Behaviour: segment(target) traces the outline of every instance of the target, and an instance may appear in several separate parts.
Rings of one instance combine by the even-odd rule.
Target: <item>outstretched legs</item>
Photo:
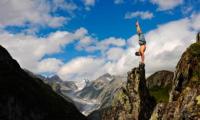
[[[144,59],[145,59],[144,53],[146,49],[146,45],[141,45],[139,51],[141,58],[141,63],[145,64],[144,63]]]

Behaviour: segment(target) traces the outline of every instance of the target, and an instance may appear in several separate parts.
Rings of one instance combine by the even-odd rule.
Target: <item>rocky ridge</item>
[[[200,67],[200,43],[194,43],[184,52],[181,58],[176,67],[175,75],[173,79],[172,90],[170,93],[170,96],[169,103],[159,103],[156,107],[151,118],[151,120],[167,120],[171,119],[176,120],[199,120],[200,118]]]
[[[150,96],[148,89],[146,86],[145,71],[144,66],[141,66],[141,65],[137,68],[132,69],[132,71],[128,72],[128,74],[127,83],[121,89],[117,91],[113,97],[112,104],[112,106],[103,110],[102,111],[102,117],[101,115],[102,120],[137,120],[139,119],[144,120],[148,120],[150,117],[154,107],[156,104],[156,102],[154,98]]]
[[[148,88],[152,88],[156,86],[159,87],[165,87],[170,86],[172,85],[172,81],[174,74],[173,72],[165,70],[160,71],[156,72],[147,78],[146,84]]]

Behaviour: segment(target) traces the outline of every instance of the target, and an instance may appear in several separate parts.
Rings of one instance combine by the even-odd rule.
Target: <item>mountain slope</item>
[[[157,102],[168,102],[170,92],[172,88],[172,82],[174,74],[174,73],[170,71],[162,70],[163,71],[159,71],[155,73],[148,77],[146,82],[150,93],[153,97],[155,97]]]
[[[151,88],[156,86],[159,87],[164,87],[171,86],[173,77],[174,75],[174,73],[170,71],[163,70],[161,71],[156,72],[147,78],[146,84],[148,88]]]
[[[100,77],[93,81],[87,86],[77,93],[77,97],[78,96],[85,99],[96,99],[99,95],[109,83],[111,78],[112,79],[113,79],[111,75],[109,74],[105,74],[101,76]]]
[[[125,81],[123,77],[119,76],[113,76],[107,73],[101,76],[95,80],[89,83],[84,89],[80,91],[76,94],[78,98],[79,99],[83,100],[89,104],[85,104],[85,103],[81,105],[82,104],[80,104],[76,106],[81,106],[79,110],[86,115],[87,115],[96,110],[105,108],[106,107],[111,105],[112,97],[115,93],[118,88],[120,88]]]
[[[47,84],[50,85],[53,89],[55,91],[60,94],[60,93],[64,91],[69,93],[74,91],[78,89],[74,81],[63,81],[59,76],[55,75],[54,76],[43,78],[45,79],[41,79]]]
[[[20,67],[16,60],[13,59],[4,47],[0,46],[0,95],[1,93],[0,102],[0,119],[3,120],[84,120],[86,119],[76,108],[72,103],[68,102],[52,90],[51,87],[43,83],[41,79],[37,78],[35,78],[30,75],[22,69]]]
[[[166,120],[170,120],[174,119],[179,120],[199,120],[200,118],[200,67],[200,43],[194,43],[184,52],[181,58],[176,67],[175,75],[173,80],[172,89],[170,96],[169,103],[159,103],[155,109],[151,118],[151,120],[161,120],[159,119]]]

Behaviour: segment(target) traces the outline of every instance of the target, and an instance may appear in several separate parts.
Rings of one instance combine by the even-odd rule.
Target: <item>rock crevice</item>
[[[154,107],[156,104],[155,99],[152,97],[150,95],[147,86],[146,88],[145,70],[144,66],[141,65],[137,68],[135,68],[128,72],[127,82],[125,86],[118,91],[116,93],[114,97],[113,98],[112,106],[111,107],[104,110],[102,116],[102,120],[149,120],[153,111]]]

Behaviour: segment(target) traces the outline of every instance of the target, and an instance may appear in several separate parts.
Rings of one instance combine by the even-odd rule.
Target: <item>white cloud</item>
[[[198,14],[193,14],[191,20],[192,18],[191,22],[193,29],[197,30],[195,31],[200,31],[200,15]]]
[[[86,44],[87,45],[92,43],[92,38],[89,36],[88,36],[84,37],[84,38],[80,40],[80,44]]]
[[[96,40],[90,36],[86,36],[81,39],[80,40],[77,44],[76,47],[76,49],[81,51],[82,50],[91,51],[87,49],[89,48],[87,47],[91,46],[91,45],[96,43]]]
[[[153,18],[154,15],[152,15],[154,14],[148,11],[137,11],[135,12],[127,12],[125,15],[125,19],[130,19],[140,17],[142,19],[149,19]]]
[[[105,63],[105,61],[104,60],[99,58],[85,57],[78,57],[80,58],[76,58],[67,63],[62,67],[58,73],[59,76],[64,80],[77,80],[86,79],[86,78],[91,80],[96,78],[101,75],[103,69],[102,67]]]
[[[87,29],[86,29],[82,27],[80,28],[77,30],[76,29],[75,36],[78,38],[83,38],[87,33],[88,35],[88,33]]]
[[[116,4],[120,4],[124,3],[124,0],[114,0],[115,5]]]
[[[89,11],[90,9],[90,7],[94,6],[96,1],[97,0],[83,0],[84,6],[85,4],[85,9]]]
[[[174,8],[178,6],[179,5],[183,4],[184,1],[182,0],[151,0],[152,3],[158,5],[159,8],[157,9],[161,11],[165,10],[169,10]]]
[[[109,47],[113,46],[118,47],[122,47],[126,45],[126,43],[125,39],[119,38],[111,37],[100,41],[97,43],[96,44],[96,50],[99,50],[103,52],[108,49],[109,49]]]
[[[39,62],[38,67],[38,71],[39,73],[43,73],[47,72],[50,73],[54,73],[58,72],[58,71],[63,64],[64,63],[60,60],[55,58],[49,58],[45,59]]]
[[[39,72],[44,71],[44,68],[41,69],[40,67],[41,63],[46,64],[47,61],[44,62],[41,61],[44,56],[58,53],[62,52],[62,48],[74,41],[77,40],[81,39],[87,32],[87,30],[83,28],[81,28],[72,33],[65,31],[59,31],[55,32],[44,38],[37,37],[29,35],[19,34],[13,34],[3,31],[1,31],[0,36],[0,44],[7,48],[13,57],[19,62],[22,67],[38,73]],[[60,62],[55,62],[58,63]]]
[[[108,59],[105,57],[93,58],[95,57],[82,57],[76,58],[67,63],[62,67],[58,73],[59,76],[64,80],[81,80],[86,79],[93,80],[102,75],[106,73],[108,73],[116,75],[123,75],[128,71],[137,65],[137,64],[138,59],[132,55],[134,54],[132,54],[134,50],[132,48],[125,50],[118,48],[119,49],[113,48],[109,50],[107,55]],[[121,53],[116,53],[116,52],[120,52]]]
[[[88,6],[94,6],[95,4],[95,0],[84,0],[84,4]]]
[[[175,66],[180,58],[182,54],[191,43],[194,42],[195,36],[195,31],[191,31],[192,26],[191,26],[190,22],[191,20],[187,18],[176,21],[170,22],[166,24],[159,26],[158,29],[150,31],[150,32],[146,34],[148,49],[147,47],[146,58],[147,72],[150,73],[154,72],[158,70],[163,69],[174,70]]]
[[[45,21],[43,21],[48,23],[46,24],[50,27],[54,28],[62,26],[64,23],[65,22],[69,20],[71,18],[59,17],[48,17],[45,19],[50,19],[52,20]],[[40,23],[39,22],[39,24],[40,24]]]
[[[28,23],[32,25],[48,26],[53,27],[57,27],[61,26],[65,23],[67,23],[70,19],[69,17],[59,16],[53,16],[52,13],[53,12],[57,9],[62,9],[67,11],[65,12],[70,12],[76,9],[77,8],[74,4],[66,2],[63,0],[53,0],[53,3],[51,3],[46,0],[20,0],[20,2],[16,0],[1,0],[0,3],[0,17],[1,15],[0,22],[0,27],[11,26],[22,26],[27,24]]]
[[[120,38],[110,37],[110,38],[103,40],[98,43],[98,45],[103,46],[107,46],[112,45],[120,47],[124,46],[126,43],[124,39]]]
[[[111,48],[106,52],[107,58],[107,59],[112,61],[116,61],[121,58],[124,52],[124,49],[117,47],[113,47],[115,48]]]
[[[61,9],[66,10],[71,12],[72,11],[76,10],[78,8],[76,4],[72,2],[67,2],[64,0],[53,0],[52,3],[53,1],[52,7],[54,12],[55,11],[59,9]]]
[[[105,40],[97,40],[97,39],[90,36],[86,36],[86,37],[80,40],[76,47],[78,51],[79,50],[84,50],[88,52],[101,51],[103,54],[108,48],[113,46],[116,47],[123,47],[127,44],[126,43],[125,39],[112,37],[104,39]]]
[[[136,47],[136,46],[138,42],[138,36],[136,35],[134,35],[130,37],[127,41],[128,46],[131,47]]]

